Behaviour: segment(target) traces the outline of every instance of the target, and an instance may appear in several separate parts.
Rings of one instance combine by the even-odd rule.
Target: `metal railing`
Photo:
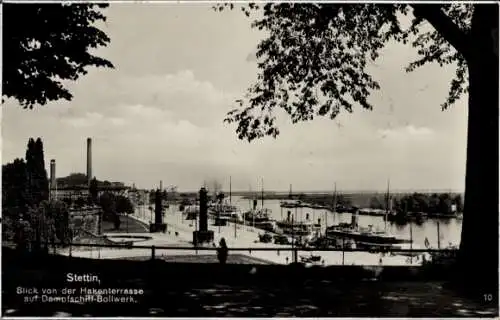
[[[457,249],[432,249],[434,248],[418,249],[386,248],[382,250],[370,250],[363,248],[352,248],[348,247],[340,248],[329,248],[303,247],[296,246],[292,247],[232,247],[228,248],[228,253],[247,252],[251,254],[253,252],[276,252],[279,256],[281,252],[292,252],[292,262],[298,263],[299,257],[299,252],[328,252],[342,252],[342,266],[344,263],[344,254],[350,252],[363,252],[379,254],[397,253],[408,255],[408,259],[412,258],[424,253],[435,254],[440,254],[451,257],[455,256],[458,251]],[[196,256],[200,252],[216,252],[220,249],[217,247],[195,246],[166,246],[144,245],[139,245],[127,243],[123,244],[100,244],[78,243],[66,244],[65,248],[70,250],[68,253],[71,258],[73,248],[77,247],[95,249],[100,259],[101,249],[121,249],[125,250],[140,249],[145,250],[145,254],[139,256],[144,257],[149,257],[154,260],[166,254],[159,255],[158,251],[192,251]],[[131,257],[118,256],[117,258],[127,259]]]
[[[110,244],[93,244],[73,243],[68,246],[93,247],[116,248],[139,249],[151,249],[155,248],[161,250],[181,250],[204,251],[217,251],[218,247],[194,246],[166,246],[144,245]],[[341,252],[343,251],[348,252],[371,252],[371,250],[360,248],[327,248],[305,247],[232,247],[227,249],[230,251],[298,251]],[[436,249],[432,248],[426,249],[412,249],[388,248],[377,252],[388,252],[411,253],[456,252],[458,249]]]

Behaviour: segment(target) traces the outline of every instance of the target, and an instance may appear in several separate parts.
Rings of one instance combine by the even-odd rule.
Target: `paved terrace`
[[[20,256],[11,250],[3,249],[2,298],[2,314],[12,316],[172,316],[176,317],[267,316],[296,316],[311,317],[330,316],[353,317],[420,317],[493,317],[498,315],[498,300],[490,302],[484,300],[482,294],[476,295],[474,300],[462,296],[444,285],[444,277],[449,273],[442,270],[423,272],[421,268],[396,267],[379,267],[377,271],[372,268],[351,266],[316,267],[307,269],[299,266],[233,264],[224,266],[208,263],[170,263],[163,261],[95,260],[57,256],[34,257],[30,256]],[[16,288],[20,286],[43,288],[80,287],[75,284],[69,284],[65,281],[67,272],[97,274],[101,281],[100,285],[79,285],[90,287],[135,288],[144,290],[144,294],[138,297],[136,303],[117,304],[109,303],[87,303],[82,305],[73,303],[25,303],[22,295],[16,295]]]

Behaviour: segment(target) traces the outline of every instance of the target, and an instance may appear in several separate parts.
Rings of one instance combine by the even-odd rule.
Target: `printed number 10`
[[[483,297],[484,295],[484,300],[489,302],[490,301],[494,300],[493,299],[492,294],[484,294]]]

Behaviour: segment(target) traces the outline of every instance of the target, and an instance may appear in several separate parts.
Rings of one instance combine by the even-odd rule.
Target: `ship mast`
[[[261,204],[262,210],[264,207],[264,185],[263,178],[261,178]]]
[[[333,212],[337,211],[336,210],[337,200],[337,196],[336,183],[334,183],[334,189],[333,204]]]
[[[390,179],[388,179],[387,181],[387,185],[386,202],[386,212],[384,216],[384,226],[385,230],[383,231],[387,232],[387,217],[389,213],[390,195]]]
[[[249,185],[249,205],[250,205],[249,209],[251,210],[253,209],[252,205],[253,195],[252,189],[250,183]]]

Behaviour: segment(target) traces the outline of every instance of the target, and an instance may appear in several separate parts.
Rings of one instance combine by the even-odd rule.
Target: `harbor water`
[[[452,219],[446,220],[433,220],[429,219],[420,224],[409,224],[401,226],[387,222],[387,231],[401,238],[413,239],[413,249],[423,249],[427,238],[431,248],[438,248],[438,224],[440,237],[440,247],[444,248],[450,245],[458,245],[460,241],[461,221]],[[299,258],[315,255],[320,256],[323,264],[328,265],[420,265],[423,261],[422,257],[415,256],[411,259],[405,255],[386,255],[378,253],[360,252],[339,252],[303,251],[299,249],[298,254]],[[165,211],[164,221],[168,226],[169,232],[165,234],[161,233],[150,234],[153,238],[148,241],[142,241],[141,245],[150,246],[148,245],[163,246],[174,245],[191,246],[192,232],[198,228],[196,221],[186,220],[184,215],[179,211],[179,206],[171,204]],[[214,226],[212,222],[208,224],[209,229],[214,231],[214,244],[219,243],[220,238],[225,238],[228,247],[233,248],[263,247],[268,248],[291,248],[291,245],[279,245],[272,243],[258,243],[258,235],[265,231],[248,226],[248,222],[244,225],[230,223],[226,226]],[[321,218],[321,225],[326,221],[329,226],[340,222],[351,223],[351,213],[333,213],[323,209],[300,208],[294,209],[280,208],[280,200],[265,200],[264,207],[272,210],[272,218],[278,220],[285,219],[289,210],[298,221],[305,220],[308,213],[311,221]],[[262,251],[243,250],[241,254],[265,260],[273,263],[284,264],[290,263],[293,259],[292,252],[286,250]],[[137,249],[129,250],[111,250],[101,251],[100,258],[106,258],[129,257],[148,254],[143,250]],[[374,229],[383,230],[385,225],[383,217],[359,215],[358,223],[362,228],[372,224]],[[133,216],[146,224],[153,219],[153,212],[146,206],[137,209]],[[252,205],[250,200],[239,197],[232,197],[231,201],[242,213],[249,210]],[[156,249],[157,254],[166,256],[178,254],[187,255],[205,254],[208,252],[184,250],[177,251]],[[257,207],[260,208],[262,203],[260,200]],[[81,256],[89,253],[82,252]]]
[[[435,248],[444,248],[450,246],[458,246],[460,241],[462,221],[457,219],[426,219],[420,224],[414,222],[401,225],[389,222],[385,223],[383,216],[377,216],[359,215],[359,226],[366,227],[372,225],[374,230],[386,230],[390,233],[396,236],[409,239],[412,238],[415,248],[425,248],[425,240],[428,240],[430,247]],[[321,217],[321,224],[325,225],[325,219],[328,226],[340,223],[351,223],[351,213],[334,213],[324,209],[300,208],[280,208],[280,200],[264,200],[264,207],[272,210],[272,218],[279,220],[285,219],[289,210],[293,216],[295,221],[304,221],[308,213],[311,220],[317,222]],[[232,197],[231,202],[244,212],[250,209],[252,205],[251,200],[240,197]],[[259,200],[256,208],[261,208],[263,203]],[[438,242],[438,234],[440,239]]]

